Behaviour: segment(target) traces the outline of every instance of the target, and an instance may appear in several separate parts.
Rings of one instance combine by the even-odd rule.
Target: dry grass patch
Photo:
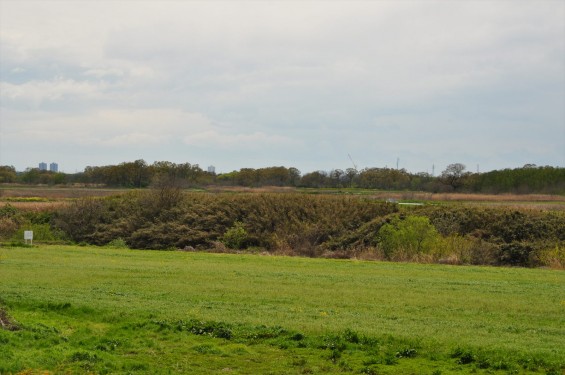
[[[0,307],[0,328],[6,330],[11,331],[15,331],[20,329],[19,325],[9,317],[7,313],[4,309]]]
[[[27,212],[40,212],[53,211],[62,207],[68,204],[68,201],[55,201],[33,202],[19,202],[7,202],[12,206],[20,210]]]
[[[128,190],[120,189],[94,188],[90,187],[61,187],[39,186],[15,186],[11,185],[1,189],[3,199],[8,198],[42,198],[56,200],[71,198],[92,197],[101,197],[114,195],[122,193]]]

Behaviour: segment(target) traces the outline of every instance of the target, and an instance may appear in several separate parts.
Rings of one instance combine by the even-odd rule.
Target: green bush
[[[513,242],[511,243],[506,243],[501,245],[499,255],[498,262],[500,265],[521,266],[528,266],[532,265],[531,258],[534,253],[534,249],[532,245],[527,243],[521,242]]]
[[[248,238],[248,234],[244,227],[242,222],[236,221],[233,226],[228,229],[224,234],[221,239],[222,243],[229,248],[234,249],[243,249],[246,245]]]
[[[383,251],[386,259],[395,260],[410,260],[424,254],[429,254],[433,252],[440,239],[440,235],[427,217],[421,216],[408,216],[404,218],[400,217],[394,218],[391,222],[386,224],[381,227],[377,235],[379,245]]]
[[[112,248],[123,249],[128,248],[128,246],[125,240],[121,238],[116,238],[108,243],[106,246]]]
[[[33,241],[44,242],[50,242],[61,241],[65,239],[65,234],[61,231],[57,229],[52,228],[50,224],[22,224],[12,237],[12,240],[17,241],[23,241],[24,237],[24,231],[33,231]]]

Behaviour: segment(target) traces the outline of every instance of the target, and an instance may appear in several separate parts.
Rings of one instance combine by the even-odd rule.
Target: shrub
[[[124,249],[128,248],[128,246],[124,239],[120,238],[116,238],[108,243],[106,246],[112,248],[120,249]]]
[[[547,266],[551,268],[558,269],[565,269],[565,248],[561,245],[558,244],[553,247],[549,248],[539,251],[539,255],[538,258],[541,265]]]
[[[534,250],[531,244],[520,242],[513,242],[508,244],[501,244],[500,249],[498,260],[499,265],[521,266],[531,266],[531,257],[534,251]]]
[[[28,230],[33,231],[33,241],[44,242],[50,242],[63,240],[65,236],[64,233],[56,229],[52,229],[49,224],[22,224],[12,237],[12,240],[17,241],[24,239],[24,231]]]
[[[228,229],[224,234],[221,239],[222,243],[229,248],[234,249],[241,249],[245,247],[248,240],[248,234],[243,225],[243,223],[236,221],[233,226]]]
[[[96,198],[84,198],[74,201],[70,204],[65,206],[58,211],[54,218],[54,224],[69,236],[73,241],[78,242],[86,241],[96,244],[100,244],[94,239],[93,235],[96,231],[96,227],[99,223],[103,223],[106,220],[104,216],[108,213],[104,200]]]
[[[22,216],[15,207],[9,204],[5,204],[4,206],[0,208],[0,239],[6,239],[11,238],[18,229],[20,225],[24,220]]]
[[[437,244],[440,237],[436,229],[430,222],[429,218],[422,216],[408,216],[404,218],[399,217],[394,219],[389,223],[382,226],[377,235],[379,244],[383,250],[386,258],[392,260],[409,260],[421,255],[431,253]]]

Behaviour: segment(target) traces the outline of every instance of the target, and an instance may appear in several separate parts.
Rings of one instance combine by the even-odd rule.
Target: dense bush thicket
[[[312,252],[332,238],[342,236],[377,217],[383,217],[398,210],[394,204],[335,196],[315,196],[299,194],[224,194],[190,193],[179,195],[175,188],[145,191],[137,191],[106,199],[85,199],[76,201],[58,212],[53,224],[69,235],[73,241],[103,245],[117,238],[123,238],[130,247],[144,249],[159,249],[192,247],[210,249],[222,241],[229,245],[241,248],[258,247],[271,251],[287,249],[302,252]]]
[[[184,193],[174,186],[134,192],[107,198],[85,198],[77,200],[51,213],[20,212],[8,204],[0,209],[0,239],[21,239],[23,229],[33,229],[39,241],[67,240],[72,242],[114,246],[118,244],[137,249],[172,249],[226,251],[262,251],[281,254],[348,258],[357,257],[382,260],[522,266],[547,266],[565,269],[565,213],[462,206],[424,206],[400,212],[397,205],[358,197],[297,194],[236,194]]]
[[[118,243],[137,249],[172,249],[226,251],[262,251],[281,254],[348,258],[355,257],[383,260],[521,266],[547,266],[565,269],[565,213],[464,206],[424,206],[400,212],[397,205],[353,196],[312,195],[292,193],[284,194],[238,194],[184,193],[179,188],[164,187],[159,189],[131,191],[122,195],[105,198],[83,198],[66,205],[51,213],[22,213],[8,205],[0,209],[0,238],[22,238],[23,227],[37,231],[39,241],[67,240],[72,242],[114,246]]]
[[[0,166],[0,183],[9,182],[17,182],[29,184],[66,184],[79,183],[101,185],[116,187],[138,188],[150,186],[164,176],[182,186],[197,186],[220,185],[253,187],[266,186],[281,186],[315,188],[342,188],[353,187],[390,190],[413,190],[433,192],[462,191],[488,193],[537,193],[558,194],[565,193],[565,168],[543,167],[528,165],[521,168],[500,170],[483,173],[471,173],[466,171],[464,165],[459,163],[451,164],[437,177],[426,173],[410,173],[404,169],[382,168],[366,168],[359,171],[354,168],[310,172],[303,175],[297,168],[273,167],[255,169],[243,168],[237,171],[217,175],[203,170],[199,166],[188,163],[179,164],[163,161],[149,165],[142,160],[114,165],[95,167],[87,167],[83,173],[67,174],[31,169],[19,174],[11,166]]]
[[[411,210],[410,214],[396,213],[383,218],[378,218],[361,226],[357,230],[324,243],[326,248],[349,255],[372,250],[378,259],[402,261],[435,262],[457,264],[526,266],[548,266],[556,268],[565,268],[565,213],[527,210],[520,211],[502,208],[488,208],[453,206],[425,206]]]

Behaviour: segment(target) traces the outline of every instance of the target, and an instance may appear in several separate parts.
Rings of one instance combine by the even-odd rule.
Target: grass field
[[[41,246],[33,248],[0,248],[0,302],[21,330],[0,330],[0,373],[146,373],[168,373],[301,374],[305,373],[438,374],[476,373],[480,374],[537,373],[562,374],[565,367],[565,272],[537,269],[450,266],[261,256],[149,251],[84,247]]]

